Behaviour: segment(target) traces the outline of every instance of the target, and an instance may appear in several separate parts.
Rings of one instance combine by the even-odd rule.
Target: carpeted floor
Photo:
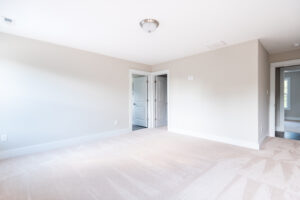
[[[0,161],[0,200],[118,200],[202,200],[222,199],[226,200],[257,199],[261,200],[278,199],[300,199],[300,141],[296,141],[278,138],[270,138],[265,142],[263,150],[257,151],[209,141],[197,138],[175,134],[159,129],[143,129],[128,135],[124,135],[106,139],[74,147],[57,150],[49,152]]]

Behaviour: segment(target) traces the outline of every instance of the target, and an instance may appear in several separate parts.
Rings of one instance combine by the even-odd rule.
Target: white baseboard
[[[261,147],[264,141],[268,136],[266,133],[265,135],[259,138],[259,149],[261,149]]]
[[[298,121],[300,121],[300,118],[298,117],[285,117],[285,120]]]
[[[130,133],[130,129],[117,129],[119,130],[107,131],[96,134],[73,138],[46,143],[28,146],[20,148],[3,151],[0,151],[0,159],[5,159],[14,157],[19,156],[42,152],[55,149],[74,145],[92,141],[120,135]]]
[[[237,146],[248,148],[252,149],[259,150],[259,143],[245,141],[243,140],[229,138],[225,137],[215,136],[216,135],[201,134],[200,132],[184,130],[180,129],[174,129],[172,128],[168,130],[171,132],[187,135],[201,138],[218,142],[225,143]]]

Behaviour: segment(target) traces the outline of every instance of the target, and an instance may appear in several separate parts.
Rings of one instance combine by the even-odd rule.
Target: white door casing
[[[134,77],[133,80],[132,93],[133,97],[133,110],[132,115],[133,113],[132,120],[133,124],[135,125],[147,127],[148,125],[148,85],[147,80],[148,80],[147,76],[143,76],[141,77]]]
[[[155,101],[154,103],[155,95],[155,85],[154,81],[156,76],[161,75],[167,75],[167,100],[168,104],[167,111],[167,121],[168,125],[167,128],[171,127],[170,120],[169,121],[170,114],[169,116],[170,108],[169,110],[170,102],[169,96],[170,88],[169,82],[170,80],[170,74],[169,70],[164,70],[160,71],[152,72],[143,71],[134,69],[130,69],[129,72],[129,101],[129,110],[128,114],[129,125],[128,129],[132,132],[133,116],[133,94],[132,96],[133,90],[133,79],[134,75],[143,75],[148,77],[148,119],[147,128],[154,128],[155,126]]]
[[[284,120],[285,116],[284,118],[285,113],[284,106],[284,70],[282,67],[280,70],[280,81],[279,79],[280,85],[280,92],[279,107],[280,111],[279,112],[279,124],[277,124],[276,131],[284,132]]]
[[[156,76],[155,79],[155,127],[167,126],[168,120],[167,122],[168,116],[168,104],[167,85],[167,77],[161,76]]]
[[[292,60],[279,62],[271,63],[270,76],[270,95],[269,114],[269,136],[274,137],[275,137],[275,129],[276,131],[275,122],[276,121],[275,114],[276,109],[275,104],[275,74],[276,68],[280,67],[284,67],[296,65],[300,65],[300,59],[295,59],[297,60]]]

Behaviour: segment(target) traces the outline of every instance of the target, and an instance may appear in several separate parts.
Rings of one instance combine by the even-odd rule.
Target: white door
[[[143,126],[146,127],[149,125],[147,123],[148,119],[148,103],[147,98],[148,100],[148,94],[147,77],[145,76],[141,77],[134,77],[133,80],[133,125]]]
[[[155,92],[155,100],[156,104],[155,115],[155,127],[167,126],[167,104],[168,104],[167,99],[167,77],[162,76],[158,76],[156,77]]]

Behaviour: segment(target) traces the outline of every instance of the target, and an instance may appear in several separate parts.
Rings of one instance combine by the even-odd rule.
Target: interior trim
[[[103,132],[96,134],[68,139],[55,141],[53,142],[34,145],[13,149],[2,151],[0,151],[0,160],[2,159],[6,159],[15,157],[20,156],[36,153],[52,150],[59,148],[67,147],[69,146],[81,144],[86,142],[90,142],[95,140],[107,138],[124,134],[128,134],[130,133],[130,129],[126,128],[128,129],[121,129],[110,131]]]
[[[275,114],[276,110],[275,103],[275,76],[276,68],[281,67],[285,67],[297,65],[300,65],[300,59],[294,59],[296,60],[291,60],[280,62],[275,62],[270,64],[270,90],[269,109],[269,136],[274,137],[275,137]]]
[[[245,140],[234,139],[226,137],[217,136],[208,134],[203,134],[199,132],[195,131],[186,130],[180,129],[174,129],[170,128],[169,131],[175,133],[192,136],[200,138],[218,142],[229,144],[233,145],[247,148],[257,150],[261,149],[259,143],[244,141]]]

